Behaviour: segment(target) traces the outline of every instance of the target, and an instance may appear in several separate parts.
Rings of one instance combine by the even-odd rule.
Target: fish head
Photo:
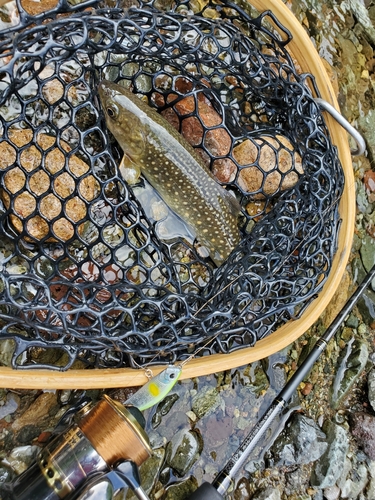
[[[138,99],[131,92],[126,90],[121,86],[108,81],[100,82],[98,91],[105,117],[107,126],[123,150],[125,155],[133,162],[137,162],[143,157],[146,147],[145,126],[140,117],[140,112],[134,99]]]

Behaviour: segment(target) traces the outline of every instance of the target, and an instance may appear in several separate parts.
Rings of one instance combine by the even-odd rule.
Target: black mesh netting
[[[302,313],[320,290],[329,273],[335,249],[339,220],[337,206],[343,187],[343,173],[317,105],[312,98],[313,78],[298,73],[286,48],[290,36],[268,12],[254,19],[237,7],[226,2],[150,1],[132,5],[113,1],[60,2],[47,13],[30,13],[27,2],[17,1],[19,23],[0,31],[0,113],[1,127],[0,160],[1,237],[0,314],[1,338],[16,342],[12,366],[61,366],[61,360],[45,357],[50,350],[68,355],[67,368],[77,359],[94,366],[131,366],[182,359],[204,346],[200,354],[227,352],[250,345]],[[236,195],[243,209],[238,219],[242,240],[222,266],[216,267],[192,232],[170,211],[144,179],[130,189],[117,171],[122,152],[107,130],[96,91],[100,79],[112,80],[133,90],[165,116],[199,152],[221,183]]]

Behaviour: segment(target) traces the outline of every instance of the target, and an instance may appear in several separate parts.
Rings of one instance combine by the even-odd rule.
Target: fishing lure
[[[153,377],[133,395],[125,402],[126,405],[130,404],[136,407],[141,411],[150,408],[164,399],[174,386],[180,377],[182,370],[182,366],[169,365],[157,375]]]

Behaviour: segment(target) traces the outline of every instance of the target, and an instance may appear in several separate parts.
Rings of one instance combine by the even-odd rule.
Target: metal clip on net
[[[315,98],[314,100],[319,106],[322,110],[326,111],[346,130],[357,143],[357,149],[351,149],[352,156],[358,156],[363,154],[366,150],[366,145],[364,140],[360,133],[345,119],[343,115],[336,110],[332,105],[323,99],[319,98]]]

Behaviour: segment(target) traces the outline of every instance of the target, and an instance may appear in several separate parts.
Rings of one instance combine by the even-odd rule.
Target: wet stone
[[[28,444],[32,442],[33,440],[39,436],[41,432],[41,428],[39,426],[35,425],[26,425],[18,432],[17,436],[17,440],[19,444]]]
[[[196,479],[193,477],[189,477],[188,479],[179,483],[173,484],[166,489],[166,493],[163,497],[163,500],[184,500],[196,490],[198,486]]]
[[[268,487],[268,488],[257,491],[254,496],[253,494],[252,500],[281,500],[281,495],[279,489],[270,487]]]
[[[251,497],[249,480],[248,482],[247,478],[243,477],[238,482],[236,488],[234,492],[234,500],[249,500]]]
[[[163,462],[165,454],[165,450],[162,448],[157,449],[153,449],[153,455],[141,465],[139,470],[141,479],[142,488],[145,490],[146,494],[149,494],[157,480],[158,476],[159,470]],[[136,496],[129,490],[126,496],[126,500],[135,500]]]
[[[217,409],[220,404],[220,397],[217,389],[210,387],[205,387],[193,398],[192,403],[192,411],[196,414],[198,418],[202,418],[203,416],[213,412]]]
[[[325,435],[315,423],[312,419],[306,417],[300,414],[294,414],[285,429],[276,440],[270,451],[270,456],[267,463],[272,466],[286,466],[309,463],[316,460],[321,457],[328,447],[325,441]]]
[[[370,459],[375,460],[375,416],[362,412],[358,412],[350,415],[350,423],[352,435],[356,438],[358,444],[363,450]]]
[[[1,464],[0,467],[0,484],[9,482],[13,479],[14,475],[12,469],[4,464]]]
[[[339,361],[339,365],[332,388],[331,397],[331,403],[334,408],[338,408],[360,376],[367,362],[369,354],[367,344],[363,342],[355,342],[353,337],[348,343],[341,356]]]
[[[321,459],[315,464],[311,479],[311,483],[313,486],[317,486],[323,489],[334,485],[342,473],[343,466],[348,448],[348,437],[344,428],[338,425],[333,422],[329,421],[325,429],[328,445],[328,447]]]
[[[7,458],[7,460],[12,468],[16,474],[20,474],[26,470],[31,464],[34,460],[37,454],[40,450],[40,448],[36,446],[23,446],[14,448],[10,454]]]
[[[171,394],[167,396],[166,396],[163,401],[158,404],[156,411],[152,418],[152,425],[154,429],[158,427],[162,421],[162,417],[163,417],[168,414],[171,409],[175,403],[179,398],[178,394]]]
[[[198,458],[203,448],[203,442],[199,432],[193,431],[187,431],[184,429],[177,432],[167,446],[166,453],[166,462],[175,472],[180,477],[184,476],[187,471],[189,471],[192,466]]]

